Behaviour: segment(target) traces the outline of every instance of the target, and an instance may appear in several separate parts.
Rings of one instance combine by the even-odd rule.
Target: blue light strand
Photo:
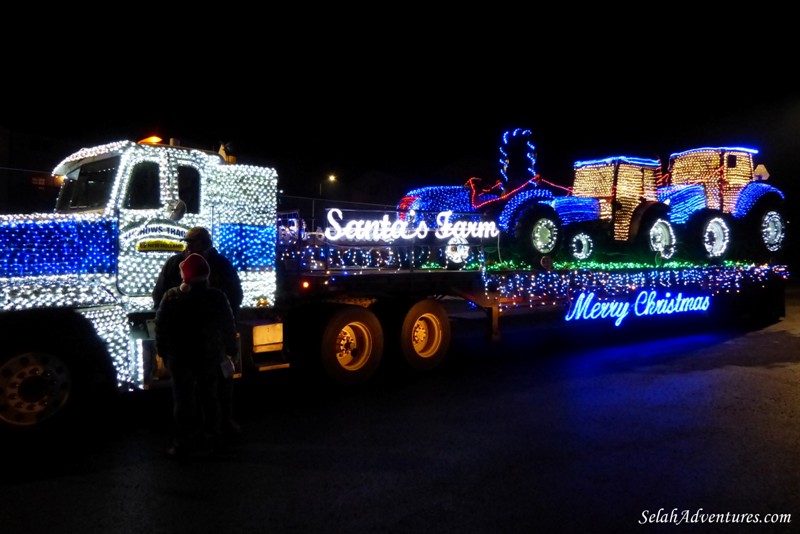
[[[0,217],[0,249],[5,250],[0,260],[0,278],[78,274],[116,273],[116,243],[118,228],[115,220],[105,219],[97,215],[76,216],[69,218],[54,214],[33,214],[24,219],[13,219],[9,217]]]

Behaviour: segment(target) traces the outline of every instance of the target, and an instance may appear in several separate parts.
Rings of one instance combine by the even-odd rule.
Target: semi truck
[[[312,382],[320,380],[347,387],[368,383],[389,360],[417,373],[437,369],[447,357],[452,337],[450,307],[455,301],[485,315],[487,336],[499,340],[501,316],[511,310],[557,310],[565,321],[625,323],[688,314],[710,314],[716,309],[731,309],[727,301],[733,296],[779,317],[783,312],[783,284],[789,273],[782,264],[756,264],[602,268],[560,264],[549,270],[514,267],[486,260],[458,270],[414,261],[415,256],[430,258],[432,245],[449,254],[497,242],[502,222],[474,212],[467,221],[452,210],[443,210],[430,219],[396,211],[329,209],[323,232],[308,232],[303,212],[279,208],[278,175],[274,168],[240,164],[229,154],[186,147],[173,140],[148,139],[137,142],[126,140],[81,149],[55,165],[52,175],[62,182],[53,212],[0,215],[0,334],[0,430],[7,433],[68,430],[72,422],[92,417],[108,397],[170,386],[170,376],[155,348],[152,290],[165,259],[184,248],[185,230],[198,225],[210,229],[215,247],[233,263],[242,282],[244,297],[238,322],[240,348],[235,360],[237,379],[275,370],[295,371]]]

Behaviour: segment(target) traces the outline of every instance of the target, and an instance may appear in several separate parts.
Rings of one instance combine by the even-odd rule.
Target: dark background
[[[151,135],[178,139],[182,144],[216,151],[221,142],[230,142],[239,162],[275,166],[284,189],[295,194],[315,194],[320,181],[334,172],[344,189],[370,171],[384,173],[407,188],[434,183],[458,183],[472,176],[499,175],[499,138],[506,129],[529,128],[537,151],[537,171],[550,181],[570,185],[573,161],[616,155],[665,158],[671,153],[703,146],[745,146],[759,149],[758,162],[766,164],[772,179],[784,187],[794,185],[800,135],[800,91],[765,89],[748,77],[734,85],[720,87],[696,81],[690,86],[633,83],[616,69],[598,70],[589,82],[576,75],[553,84],[537,81],[536,68],[531,69],[530,80],[521,80],[507,88],[484,76],[476,80],[470,70],[427,72],[409,65],[391,74],[383,71],[358,72],[344,84],[327,87],[323,64],[316,79],[312,70],[304,78],[271,85],[226,78],[202,85],[167,86],[153,94],[81,91],[57,93],[42,100],[20,94],[0,121],[8,129],[59,139],[79,148],[122,139],[138,140]],[[49,170],[58,161],[41,162]],[[477,72],[491,73],[489,64]]]
[[[345,198],[378,182],[366,195],[389,204],[410,187],[436,183],[461,183],[471,176],[498,175],[499,135],[510,128],[529,128],[538,150],[537,171],[549,181],[570,185],[573,161],[616,155],[667,158],[670,153],[703,146],[745,146],[757,148],[776,186],[794,188],[800,128],[800,90],[789,60],[796,47],[780,13],[749,6],[747,12],[715,9],[654,13],[618,12],[605,6],[551,5],[547,15],[516,7],[431,13],[411,6],[384,12],[327,7],[257,13],[221,6],[190,20],[182,11],[162,6],[156,12],[143,6],[124,14],[126,24],[114,24],[115,17],[94,24],[77,9],[51,23],[36,22],[34,40],[2,36],[6,52],[0,110],[0,127],[59,140],[66,150],[122,139],[139,140],[152,134],[211,151],[230,141],[240,162],[275,166],[287,194],[317,194],[320,182],[333,172],[341,182],[333,193]],[[41,161],[41,170],[49,170],[66,154],[58,153],[55,161]],[[14,22],[24,29],[28,19],[20,15]]]
[[[800,91],[788,59],[796,47],[780,13],[758,9],[672,12],[660,14],[620,13],[601,7],[557,6],[546,16],[519,8],[433,14],[408,6],[383,13],[317,7],[301,18],[291,12],[249,13],[220,7],[189,22],[164,7],[156,16],[145,8],[130,11],[128,25],[93,24],[73,13],[53,26],[54,33],[37,41],[38,49],[3,36],[8,53],[0,109],[0,131],[9,131],[7,167],[49,172],[59,160],[78,148],[123,139],[138,140],[151,135],[216,152],[221,142],[230,143],[239,163],[275,166],[285,195],[316,196],[329,174],[337,175],[337,184],[325,184],[323,197],[393,205],[409,188],[432,184],[461,184],[471,177],[498,177],[500,135],[512,127],[530,129],[537,149],[536,169],[546,180],[569,186],[574,161],[617,155],[659,158],[664,162],[671,153],[704,146],[745,146],[760,150],[755,162],[767,166],[770,182],[787,194],[791,232],[800,163]],[[37,160],[20,159],[20,133],[48,139]],[[37,36],[50,29],[38,25]]]

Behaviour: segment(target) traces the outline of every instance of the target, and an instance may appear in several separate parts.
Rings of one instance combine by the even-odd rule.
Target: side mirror
[[[179,200],[169,202],[170,212],[169,218],[174,221],[178,221],[182,219],[186,212],[186,206],[185,201]]]

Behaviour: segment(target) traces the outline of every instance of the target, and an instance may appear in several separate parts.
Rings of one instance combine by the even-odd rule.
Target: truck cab
[[[81,151],[64,160],[55,168],[54,173],[64,178],[54,212],[69,221],[102,220],[116,251],[112,259],[108,250],[86,256],[108,265],[102,268],[114,276],[114,285],[119,294],[130,299],[144,299],[143,307],[152,308],[152,302],[147,303],[161,267],[170,255],[183,250],[182,236],[192,226],[204,226],[211,230],[215,247],[232,261],[243,278],[249,278],[255,270],[272,270],[274,266],[274,248],[262,249],[245,243],[243,237],[256,232],[269,239],[275,232],[275,174],[269,169],[231,164],[220,154],[149,141],[139,143],[123,142]],[[256,301],[270,296],[250,294],[245,305],[255,305]]]
[[[184,249],[183,237],[191,226],[205,226],[210,230],[214,246],[232,262],[241,279],[243,291],[242,317],[248,317],[274,305],[276,288],[275,256],[276,238],[277,175],[272,168],[239,165],[220,154],[147,140],[138,142],[121,141],[79,150],[59,163],[52,173],[63,180],[53,213],[0,215],[0,244],[5,252],[0,261],[0,330],[6,342],[0,357],[0,427],[31,428],[71,410],[93,387],[95,380],[112,383],[118,392],[140,390],[150,387],[155,357],[152,323],[155,311],[151,294],[166,258]],[[241,335],[251,341],[254,336],[246,328]]]

